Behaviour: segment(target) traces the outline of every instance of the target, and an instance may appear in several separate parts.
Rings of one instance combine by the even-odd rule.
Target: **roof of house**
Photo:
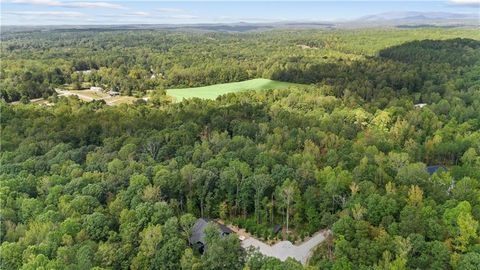
[[[190,244],[201,242],[201,243],[205,243],[205,239],[204,241],[205,236],[204,231],[209,222],[212,222],[217,225],[218,229],[221,234],[229,234],[233,232],[226,226],[217,222],[202,218],[201,218],[197,220],[192,229],[192,234],[189,239]]]
[[[431,175],[432,175],[436,172],[440,170],[441,171],[447,171],[447,168],[445,166],[441,165],[431,165],[433,166],[428,166],[427,168],[427,172]]]

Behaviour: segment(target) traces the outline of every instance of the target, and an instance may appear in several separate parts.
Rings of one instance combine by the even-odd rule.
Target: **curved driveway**
[[[282,241],[272,246],[268,245],[261,241],[255,238],[250,237],[242,241],[242,247],[247,248],[252,246],[258,250],[262,254],[280,259],[281,261],[285,261],[289,256],[299,261],[305,265],[313,249],[319,244],[324,241],[330,232],[329,230],[325,231],[322,231],[317,233],[309,239],[299,245],[294,245],[289,241]]]

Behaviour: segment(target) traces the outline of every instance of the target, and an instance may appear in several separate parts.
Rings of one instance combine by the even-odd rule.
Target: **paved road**
[[[259,252],[267,256],[275,257],[281,260],[281,261],[285,261],[289,256],[299,261],[305,265],[314,248],[323,241],[330,232],[331,231],[323,231],[317,233],[312,237],[299,245],[294,245],[289,241],[283,241],[271,246],[255,238],[250,237],[242,241],[242,247],[247,248],[251,246],[257,248]]]
[[[79,97],[86,101],[91,101],[95,100],[95,99],[86,95],[81,94],[77,93],[72,93],[72,92],[67,90],[55,89],[56,93],[57,91],[58,96],[70,96],[74,95]],[[43,100],[43,98],[38,98],[34,99],[30,99],[30,103],[31,103]],[[11,104],[18,104],[21,102],[19,101],[14,101],[16,102],[11,102]]]
[[[102,97],[97,98],[93,98],[89,96],[79,93],[76,92],[74,93],[68,90],[65,90],[55,89],[58,94],[58,96],[71,96],[73,95],[78,97],[86,101],[101,100],[103,100],[107,103],[105,104],[110,106],[114,105],[114,102],[110,101],[111,97],[107,97],[101,98]]]
[[[30,99],[29,101],[30,103],[37,102],[43,100],[43,98],[37,98],[35,99]],[[15,102],[10,102],[10,104],[19,104],[22,102],[18,101],[13,101]]]
[[[91,101],[95,100],[95,99],[89,96],[77,93],[73,93],[67,90],[63,90],[55,89],[57,92],[59,96],[69,96],[74,95],[79,97],[87,101]]]

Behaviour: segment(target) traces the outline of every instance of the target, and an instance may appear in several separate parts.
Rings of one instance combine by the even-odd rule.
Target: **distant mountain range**
[[[373,15],[364,16],[354,21],[372,22],[377,21],[413,21],[452,20],[480,20],[480,15],[471,13],[458,13],[436,12],[390,12],[386,13],[382,13]]]
[[[431,12],[389,12],[387,13],[383,13],[365,16],[359,18],[354,20],[343,22],[338,24],[337,27],[355,28],[362,27],[396,27],[403,28],[426,27],[473,27],[477,28],[480,27],[480,14],[466,13]]]
[[[58,26],[6,26],[2,27],[2,33],[9,32],[14,32],[30,30],[39,31],[59,30],[69,31],[76,30],[80,31],[88,29],[91,30],[104,31],[134,29],[163,29],[210,32],[243,32],[258,31],[270,29],[322,29],[345,28],[384,27],[410,28],[425,27],[435,27],[450,28],[457,27],[480,28],[480,14],[464,13],[430,12],[390,12],[364,16],[353,20],[337,21],[322,21],[320,17],[318,21],[288,21],[265,23],[250,23],[246,22],[224,23],[182,24],[141,24],[119,25],[82,25],[74,26],[70,25]]]

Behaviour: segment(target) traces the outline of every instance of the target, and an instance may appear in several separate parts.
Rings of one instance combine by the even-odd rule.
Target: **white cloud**
[[[471,6],[480,6],[480,0],[449,0],[450,3],[458,5]]]
[[[78,12],[58,11],[17,11],[15,12],[8,12],[8,14],[10,14],[19,16],[23,16],[44,17],[49,17],[53,16],[58,17],[81,17],[85,16],[85,14]]]
[[[13,0],[9,2],[16,3],[24,4],[41,5],[54,6],[58,6],[62,5],[62,3],[58,1],[50,0]]]
[[[200,18],[198,16],[185,14],[180,14],[178,15],[173,15],[168,18],[177,19],[183,19],[188,20]]]
[[[134,12],[130,13],[131,15],[138,16],[144,16],[142,17],[150,16],[150,13],[144,12],[138,11],[140,12]]]
[[[158,12],[163,13],[179,13],[184,11],[185,10],[174,8],[160,8],[156,9]]]
[[[68,7],[88,8],[98,8],[115,9],[119,9],[123,8],[121,5],[109,3],[107,2],[74,2],[68,4]]]
[[[116,4],[105,2],[62,2],[54,0],[12,0],[11,3],[26,4],[37,5],[41,5],[54,7],[77,8],[94,8],[115,9],[119,9],[123,8],[123,6]]]

